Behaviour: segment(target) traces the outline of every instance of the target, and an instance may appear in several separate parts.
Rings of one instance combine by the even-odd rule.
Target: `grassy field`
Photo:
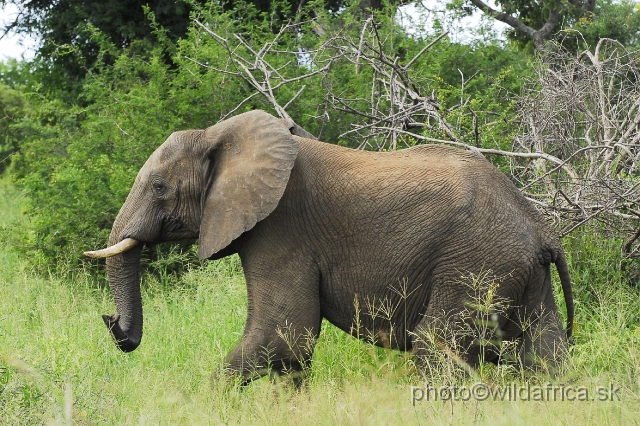
[[[230,257],[178,276],[144,275],[145,334],[141,348],[130,354],[121,353],[114,346],[99,315],[114,312],[113,302],[106,284],[79,270],[70,276],[36,274],[29,261],[13,251],[5,236],[11,229],[24,223],[18,208],[20,194],[3,178],[0,182],[0,390],[0,424],[92,424],[103,425],[156,424],[457,424],[639,424],[640,419],[640,292],[622,283],[616,271],[618,243],[587,236],[565,241],[572,268],[577,310],[577,331],[566,373],[547,387],[547,376],[528,377],[530,399],[536,399],[536,385],[553,389],[544,399],[553,399],[554,387],[590,392],[587,401],[531,401],[521,389],[518,401],[434,399],[434,393],[413,405],[411,397],[425,390],[426,382],[406,355],[366,345],[325,323],[307,384],[298,392],[286,381],[275,384],[264,378],[243,389],[213,380],[211,374],[240,337],[246,313],[245,288],[238,260]],[[511,368],[487,367],[473,376],[450,373],[445,362],[440,372],[429,379],[430,386],[472,386],[480,380],[488,386],[527,386],[524,378]],[[599,385],[608,393],[613,385],[616,393],[601,402],[596,392]],[[468,395],[459,389],[461,399]]]

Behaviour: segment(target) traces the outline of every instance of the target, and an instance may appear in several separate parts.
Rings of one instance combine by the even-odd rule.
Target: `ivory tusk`
[[[127,238],[114,245],[101,250],[84,252],[84,256],[85,255],[92,258],[106,258],[118,255],[123,253],[129,250],[133,247],[137,245],[139,241],[132,238]]]

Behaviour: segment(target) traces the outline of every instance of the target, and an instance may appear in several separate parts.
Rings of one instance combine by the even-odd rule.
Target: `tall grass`
[[[14,254],[5,237],[0,250],[0,424],[97,424],[101,425],[156,424],[492,424],[587,424],[591,423],[620,424],[636,422],[640,411],[640,296],[615,273],[616,243],[585,236],[566,242],[575,280],[578,328],[566,375],[555,381],[576,386],[619,385],[620,401],[551,402],[517,401],[421,401],[411,404],[412,386],[425,386],[425,382],[407,354],[375,348],[355,339],[328,324],[323,325],[307,384],[298,392],[286,381],[274,383],[264,378],[242,389],[214,380],[211,375],[242,334],[246,312],[246,291],[238,258],[228,258],[191,269],[181,276],[148,274],[143,277],[143,300],[145,312],[145,332],[141,348],[129,354],[120,353],[114,346],[99,315],[115,311],[107,286],[97,284],[91,274],[75,273],[73,278],[33,273],[30,261]],[[488,366],[479,377],[444,371],[430,378],[431,385],[470,385],[479,379],[489,384],[523,384],[526,379],[508,369]],[[20,225],[22,218],[16,205],[20,195],[4,179],[0,180],[0,230]],[[528,377],[530,383],[546,384],[547,376]]]

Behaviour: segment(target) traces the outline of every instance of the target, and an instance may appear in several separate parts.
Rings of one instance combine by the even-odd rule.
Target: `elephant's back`
[[[441,145],[421,145],[393,152],[372,152],[356,150],[311,140],[301,139],[300,154],[310,205],[316,203],[321,207],[312,211],[317,221],[327,217],[331,224],[338,223],[339,229],[334,235],[369,235],[369,240],[363,246],[376,243],[377,239],[420,246],[426,241],[430,244],[442,240],[454,245],[469,245],[471,240],[484,242],[470,245],[485,244],[489,247],[496,244],[504,244],[504,252],[514,250],[532,255],[543,245],[555,240],[554,234],[543,217],[521,193],[512,181],[479,153]],[[420,230],[411,234],[415,241],[399,238],[407,227]],[[355,243],[362,243],[366,238],[359,238]]]
[[[543,216],[524,196],[512,181],[480,153],[442,145],[420,145],[397,152],[401,155],[424,159],[425,162],[442,164],[455,167],[456,173],[473,196],[472,197],[494,202],[487,202],[485,208],[489,208],[493,205],[499,209],[506,208],[511,217],[521,217],[526,222],[531,222],[538,231],[544,230],[544,235],[548,234],[547,230],[548,226]]]
[[[436,174],[447,179],[454,179],[458,176],[462,177],[465,171],[475,174],[485,174],[490,175],[489,179],[495,179],[497,169],[480,154],[476,152],[442,145],[418,145],[410,148],[389,152],[364,151],[304,138],[297,138],[300,143],[300,157],[328,170],[350,170],[358,173],[361,177],[365,178],[369,175],[376,178],[387,175],[393,175],[396,171],[408,176],[414,174],[427,173]]]

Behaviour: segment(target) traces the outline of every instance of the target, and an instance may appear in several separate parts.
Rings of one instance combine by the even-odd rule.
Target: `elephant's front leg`
[[[301,328],[285,323],[281,324],[247,325],[242,339],[225,359],[228,373],[241,376],[243,385],[268,374],[273,377],[275,375],[291,375],[297,386],[301,381],[305,372],[310,366],[315,344],[319,331],[319,325],[311,328]]]
[[[305,272],[299,268],[273,270],[269,271],[259,268],[245,266],[248,294],[248,315],[242,339],[226,358],[227,371],[241,376],[243,385],[266,374],[275,375],[292,374],[296,385],[300,384],[304,373],[310,365],[316,341],[320,331],[321,321],[319,294],[319,275],[310,270]]]

